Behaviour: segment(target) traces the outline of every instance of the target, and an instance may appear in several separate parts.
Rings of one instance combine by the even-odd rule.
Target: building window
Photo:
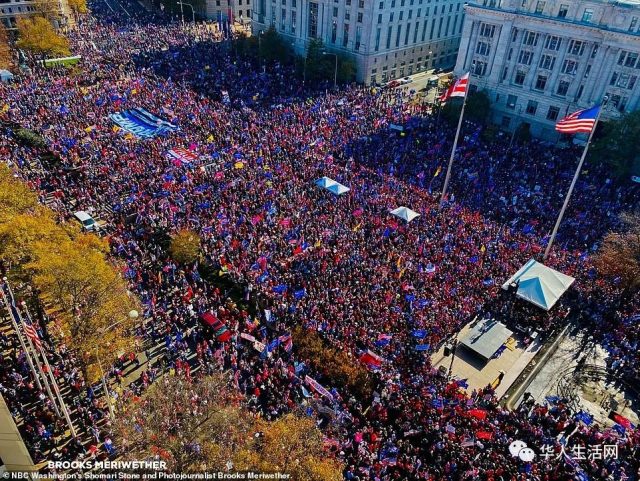
[[[347,23],[345,23],[343,29],[343,36],[342,43],[343,47],[347,47],[349,38],[349,24]]]
[[[566,59],[563,63],[562,69],[562,73],[570,75],[575,75],[577,71],[578,65],[578,63],[572,60],[568,59]]]
[[[478,34],[482,37],[493,38],[495,33],[495,25],[488,24],[484,23],[482,23],[480,29],[480,33]]]
[[[559,10],[558,14],[558,18],[566,18],[568,12],[569,6],[568,4],[561,4]]]
[[[507,116],[503,116],[501,122],[501,127],[505,129],[508,129],[510,125],[511,119],[511,118]]]
[[[506,103],[507,108],[512,109],[510,110],[515,110],[516,105],[517,101],[517,96],[509,94],[507,100],[507,105]]]
[[[411,23],[408,23],[405,30],[405,35],[404,44],[405,46],[408,45],[409,36],[411,27]]]
[[[623,88],[627,88],[629,82],[630,76],[629,74],[621,73],[618,78],[616,85],[618,87]]]
[[[533,56],[533,52],[526,50],[521,50],[519,54],[518,61],[519,64],[527,65],[531,65],[532,60]]]
[[[546,116],[547,120],[554,121],[556,121],[559,115],[559,107],[555,106],[550,106]]]
[[[377,28],[376,32],[375,47],[375,51],[377,52],[379,50],[381,33],[381,28]]]
[[[535,90],[543,91],[546,87],[547,80],[547,76],[543,75],[538,75],[536,81],[535,86]]]
[[[523,36],[523,39],[522,44],[524,45],[533,46],[537,46],[537,43],[539,38],[539,34],[535,32],[528,31],[527,30]]]
[[[281,30],[284,31],[285,31],[286,25],[286,9],[284,8],[282,9],[281,10]]]
[[[358,23],[362,23],[363,18],[363,14],[362,12],[358,12],[357,17],[357,21]]]
[[[525,80],[526,74],[526,72],[520,69],[517,69],[516,74],[514,79],[514,83],[517,85],[523,85]]]
[[[333,17],[337,17],[338,13],[338,7],[333,7]]]
[[[403,15],[404,11],[400,11],[399,16],[399,21],[402,21],[403,19]]]
[[[486,74],[487,68],[487,63],[479,60],[473,60],[472,63],[471,70],[473,74],[479,76],[483,76]]]
[[[636,66],[636,63],[638,59],[638,53],[629,52],[626,58],[624,66],[632,68]]]
[[[356,29],[355,48],[355,49],[357,52],[360,48],[361,42],[362,28],[361,26],[357,26]]]
[[[536,5],[536,8],[535,13],[538,14],[542,14],[544,10],[546,3],[546,1],[541,1],[539,0]]]
[[[569,82],[565,80],[561,80],[558,84],[557,92],[556,93],[561,96],[565,96],[567,94],[570,84]]]
[[[512,37],[511,41],[514,42],[517,40],[518,31],[515,27],[512,32]]]
[[[585,48],[585,42],[576,40],[571,40],[569,43],[568,49],[568,53],[572,54],[573,55],[581,56],[584,52]]]
[[[309,5],[308,28],[309,36],[313,38],[317,37],[318,13],[318,4],[310,1]]]
[[[488,56],[490,52],[490,44],[486,42],[480,41],[478,41],[476,49],[476,53],[484,56]]]
[[[533,100],[529,100],[526,109],[526,113],[530,115],[535,115],[537,111],[538,106],[538,102]]]
[[[296,12],[295,10],[291,11],[290,29],[292,34],[295,34],[296,32]]]
[[[584,78],[588,78],[591,70],[591,64],[587,65],[586,70],[585,68]]]
[[[332,23],[331,39],[331,43],[335,44],[337,39],[337,20],[334,19]]]
[[[398,28],[396,36],[395,46],[398,47],[399,47],[401,34],[402,26],[403,25],[399,25]]]
[[[381,24],[382,22],[382,14],[378,14],[378,22],[376,23]]]
[[[598,51],[598,44],[595,44],[592,50],[591,58],[594,59]]]
[[[616,84],[618,78],[618,74],[617,72],[613,72],[609,85],[613,86],[614,85]]]
[[[544,48],[550,50],[557,51],[559,50],[561,45],[561,41],[560,37],[556,36],[547,36],[549,37],[546,37]]]
[[[586,9],[585,9],[582,17],[582,21],[585,22],[590,22],[592,21],[594,12],[593,9],[588,8]]]
[[[393,25],[392,27],[391,24],[388,28],[388,31],[386,39],[386,48],[387,50],[390,49],[392,34]]]
[[[393,22],[394,18],[394,12],[390,12],[389,17],[389,22]]]
[[[632,17],[632,19],[628,31],[633,32],[636,28],[638,24],[638,17]]]
[[[547,54],[543,54],[540,59],[539,67],[543,69],[549,70],[553,70],[553,69],[555,65],[556,57]]]
[[[358,8],[359,8],[363,9],[364,7],[364,0],[359,0],[358,4]]]

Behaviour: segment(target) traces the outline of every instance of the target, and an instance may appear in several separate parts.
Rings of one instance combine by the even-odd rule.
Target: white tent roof
[[[506,290],[513,283],[519,283],[517,292],[517,296],[530,302],[547,311],[552,308],[557,301],[572,284],[576,279],[550,268],[532,259],[531,259],[504,284],[501,287]]]
[[[325,188],[329,187],[338,183],[334,180],[328,177],[324,176],[316,181],[315,184],[320,187]]]
[[[5,69],[0,69],[0,80],[2,81],[6,81],[10,80],[14,78],[14,75],[9,71]]]
[[[330,178],[325,176],[315,181],[316,185],[329,191],[336,195],[340,195],[347,192],[351,189],[347,187]]]
[[[391,211],[390,213],[406,221],[406,222],[410,222],[417,217],[421,215],[406,207],[401,206]]]

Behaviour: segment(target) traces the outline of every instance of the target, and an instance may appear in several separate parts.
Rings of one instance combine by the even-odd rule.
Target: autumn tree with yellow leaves
[[[8,69],[12,65],[13,61],[11,49],[9,45],[9,41],[6,29],[1,23],[0,25],[0,69]]]
[[[53,309],[55,324],[50,326],[52,332],[63,338],[68,347],[76,352],[83,361],[84,373],[90,383],[98,379],[96,351],[102,361],[108,364],[115,360],[119,354],[130,350],[135,342],[132,330],[134,321],[129,315],[130,311],[139,310],[139,300],[127,290],[127,284],[120,274],[121,266],[113,265],[107,258],[109,248],[106,242],[92,234],[82,233],[79,227],[69,224],[63,226],[56,223],[53,214],[49,209],[38,204],[36,195],[14,176],[8,166],[0,165],[0,261],[9,268],[11,274],[35,287],[42,304]]]
[[[88,9],[86,0],[67,0],[67,4],[74,14],[84,14],[88,13]]]
[[[46,56],[48,55],[56,57],[70,55],[69,42],[64,36],[57,33],[53,27],[50,19],[40,16],[33,17],[22,17],[17,20],[18,36],[18,40],[16,44],[18,47],[39,55]]]
[[[200,238],[196,232],[186,229],[184,229],[177,232],[172,238],[170,246],[170,252],[173,259],[182,264],[191,264],[200,258]]]
[[[181,376],[166,376],[150,387],[141,399],[134,398],[123,406],[113,426],[123,459],[135,459],[159,458],[166,461],[168,471],[184,473],[208,471],[231,471],[280,472],[290,474],[290,478],[299,481],[338,481],[342,479],[340,464],[325,451],[321,432],[317,429],[313,420],[289,414],[271,423],[259,418],[242,406],[237,391],[221,373],[191,381]]]

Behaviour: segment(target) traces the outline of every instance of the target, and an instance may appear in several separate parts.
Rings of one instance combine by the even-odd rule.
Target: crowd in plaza
[[[142,345],[160,347],[161,354],[141,369],[139,379],[128,385],[123,374],[129,358],[111,370],[113,394],[119,402],[140,394],[164,369],[191,378],[206,372],[231,370],[234,382],[254,410],[271,420],[300,406],[325,406],[317,415],[329,448],[345,465],[345,480],[640,480],[639,432],[635,429],[617,430],[577,421],[561,399],[544,406],[525,403],[512,412],[499,405],[492,387],[462,395],[463,380],[452,380],[434,371],[427,355],[479,313],[504,311],[512,302],[499,286],[529,259],[541,253],[575,166],[576,153],[535,142],[511,146],[508,139],[483,142],[478,126],[467,124],[454,168],[448,201],[440,208],[438,196],[453,138],[452,128],[399,91],[352,86],[333,91],[302,89],[290,65],[261,65],[254,59],[239,57],[216,29],[189,28],[128,8],[134,16],[117,15],[96,2],[93,17],[84,18],[70,35],[75,53],[82,56],[82,69],[70,77],[62,70],[38,70],[0,88],[2,118],[42,134],[60,164],[41,163],[42,149],[21,145],[7,126],[0,134],[0,153],[40,195],[54,194],[51,205],[64,220],[80,209],[106,219],[112,254],[127,263],[123,274],[146,307],[138,334]],[[611,368],[621,375],[638,369],[638,302],[612,310],[617,288],[596,274],[588,258],[606,231],[616,225],[618,213],[638,207],[638,188],[607,177],[606,165],[589,165],[581,178],[548,265],[577,278],[576,287],[548,314],[517,303],[511,321],[547,334],[583,307],[581,318],[611,352]],[[376,383],[373,398],[362,399],[291,350],[273,343],[299,325],[318,332],[326,342],[356,359],[369,349],[383,358],[381,368],[370,374]],[[1,387],[16,417],[26,418],[27,442],[40,459],[62,429],[43,393],[34,386],[20,351],[4,337]],[[109,439],[107,412],[92,387],[84,384],[72,359],[52,353],[52,365],[76,388],[76,420],[92,438],[83,445],[76,441],[54,456],[114,456],[118,446]],[[178,131],[143,140],[114,125],[108,115],[130,108],[143,108],[179,127]],[[199,232],[204,257],[200,265],[180,265],[167,253],[165,237],[186,228]],[[618,458],[573,460],[569,445],[617,444]],[[517,438],[533,447],[552,446],[551,454],[528,463],[510,455],[508,445]],[[213,313],[233,333],[229,342],[218,342],[197,320],[203,312]],[[325,175],[351,188],[338,197],[314,185]],[[388,213],[403,205],[421,215],[408,224]],[[195,153],[198,159],[182,161],[166,154],[179,147]],[[270,356],[255,350],[241,332],[273,348]],[[240,290],[245,303],[231,297],[227,285]],[[328,390],[303,382],[306,375]],[[390,124],[406,126],[403,133],[388,128]]]

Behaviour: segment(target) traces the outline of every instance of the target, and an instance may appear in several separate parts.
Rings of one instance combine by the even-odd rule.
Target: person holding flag
[[[441,103],[445,102],[452,97],[463,97],[464,99],[459,119],[453,146],[450,157],[441,197],[440,204],[442,206],[446,198],[446,193],[451,174],[451,170],[457,147],[466,105],[469,82],[469,73],[467,72],[454,83],[447,90],[439,99]]]
[[[606,105],[608,98],[605,96],[602,103],[594,106],[588,109],[579,110],[560,120],[556,125],[556,131],[565,134],[588,133],[589,136],[578,165],[568,192],[566,196],[561,210],[544,253],[543,260],[546,260],[549,254],[565,212],[579,176],[590,145],[604,105]]]

